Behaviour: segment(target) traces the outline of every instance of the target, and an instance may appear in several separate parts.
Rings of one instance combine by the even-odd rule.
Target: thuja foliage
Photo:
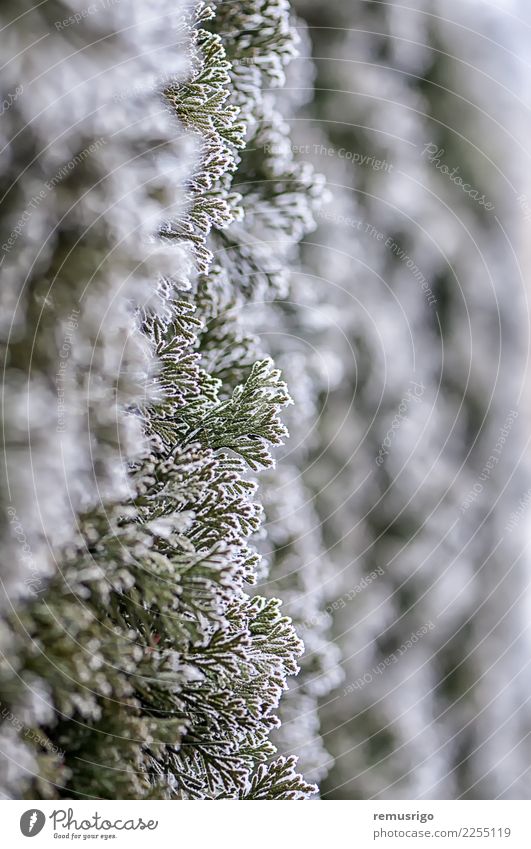
[[[287,291],[286,263],[311,223],[322,185],[310,168],[295,163],[272,89],[283,83],[285,67],[296,51],[296,36],[285,0],[179,5],[139,1],[105,15],[57,22],[41,7],[22,18],[17,4],[5,3],[5,22],[14,34],[11,62],[28,93],[9,112],[6,134],[9,150],[17,133],[25,140],[9,163],[4,224],[16,237],[4,249],[10,319],[1,330],[10,403],[4,410],[6,464],[4,536],[9,565],[2,574],[2,793],[11,797],[307,799],[316,789],[297,772],[295,756],[277,754],[270,739],[288,676],[296,676],[303,645],[279,600],[250,590],[267,568],[256,546],[263,531],[257,488],[261,469],[274,470],[273,450],[288,436],[282,410],[292,402],[282,375],[245,320],[245,309],[258,299]],[[47,49],[35,47],[36,90],[31,72],[17,58],[34,32],[48,33]],[[67,177],[30,208],[32,193],[66,165]],[[56,91],[54,106],[42,112],[40,86]],[[285,158],[265,153],[271,138],[284,144]]]

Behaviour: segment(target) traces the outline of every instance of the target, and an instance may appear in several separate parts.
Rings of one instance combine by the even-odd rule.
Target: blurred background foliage
[[[502,9],[485,2],[357,2],[296,0],[300,31],[315,64],[315,97],[303,105],[292,125],[297,154],[327,176],[328,200],[318,215],[319,227],[305,242],[299,292],[312,317],[295,325],[323,371],[320,401],[303,440],[311,449],[302,476],[323,535],[328,571],[323,579],[336,642],[342,653],[343,684],[321,702],[322,736],[331,757],[321,762],[331,771],[321,784],[322,798],[527,798],[531,789],[531,754],[528,517],[521,505],[529,488],[528,307],[524,243],[527,225],[522,205],[528,182],[528,135],[525,50],[529,34],[523,6]],[[287,85],[304,98],[309,89],[307,60],[295,61]]]

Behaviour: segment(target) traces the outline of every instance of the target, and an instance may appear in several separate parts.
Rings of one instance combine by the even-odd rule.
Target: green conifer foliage
[[[29,285],[21,270],[29,267],[29,257],[5,253],[11,311],[20,324],[17,334],[8,323],[2,337],[10,398],[24,386],[32,416],[21,424],[22,403],[5,409],[7,470],[4,539],[25,572],[3,574],[1,634],[3,795],[16,798],[174,798],[305,799],[317,789],[298,773],[294,756],[278,755],[270,739],[288,676],[296,676],[303,645],[277,599],[249,591],[266,569],[256,545],[262,531],[262,506],[256,499],[260,470],[274,468],[273,451],[288,436],[282,410],[292,402],[282,375],[242,318],[245,306],[268,291],[270,298],[286,289],[286,262],[311,222],[322,184],[309,168],[256,153],[257,139],[288,138],[270,88],[280,85],[297,43],[285,1],[195,4],[190,8],[135,0],[136,27],[124,27],[124,10],[117,7],[106,20],[85,18],[56,26],[53,9],[33,10],[17,24],[14,3],[5,4],[5,20],[23,45],[30,31],[51,32],[55,54],[85,82],[103,68],[103,80],[86,89],[75,118],[55,107],[63,122],[63,139],[52,155],[56,115],[41,117],[30,130],[31,104],[11,109],[7,135],[28,134],[27,148],[10,164],[12,209],[5,207],[8,231],[13,229],[36,182],[51,175],[56,164],[78,156],[72,175],[45,196],[55,230],[22,230],[16,247],[35,253]],[[69,325],[62,428],[54,428],[53,413],[40,422],[45,408],[56,409],[57,369]],[[88,157],[77,154],[105,131],[105,143]],[[16,523],[20,526],[31,557],[23,559]],[[283,245],[273,255],[268,242],[281,232]],[[34,61],[47,70],[50,59],[43,48]],[[32,73],[21,63],[17,69],[25,86]],[[120,55],[128,59],[127,71],[120,71]],[[80,14],[77,2],[67,9]]]

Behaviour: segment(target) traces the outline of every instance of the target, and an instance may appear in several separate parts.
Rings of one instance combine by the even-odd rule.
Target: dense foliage
[[[3,226],[10,237],[3,246],[4,437],[2,615],[2,794],[11,797],[304,799],[317,789],[297,772],[293,754],[277,755],[271,739],[287,677],[295,675],[304,646],[276,597],[249,591],[267,573],[266,536],[257,489],[261,470],[269,469],[264,495],[279,484],[272,452],[288,436],[283,410],[292,400],[268,344],[259,340],[272,300],[289,295],[288,260],[295,263],[297,243],[310,228],[323,185],[310,166],[296,164],[276,94],[298,41],[286,0],[191,5],[137,0],[91,14],[78,3],[33,5],[4,3],[1,21],[11,35],[2,91],[14,94],[3,117]],[[314,746],[318,746],[316,691],[307,685],[304,695]],[[296,730],[278,739],[285,749],[298,750]],[[321,627],[321,656],[327,651]]]

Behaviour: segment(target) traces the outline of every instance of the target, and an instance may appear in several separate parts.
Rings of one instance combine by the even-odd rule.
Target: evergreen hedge
[[[268,314],[282,316],[278,299],[289,300],[290,271],[322,192],[322,180],[292,155],[284,102],[276,93],[299,41],[286,0],[180,4],[136,1],[93,13],[77,4],[5,2],[0,16],[9,36],[4,92],[21,90],[3,116],[2,222],[9,237],[3,245],[4,434],[2,616],[2,795],[14,798],[183,798],[305,799],[317,788],[299,774],[293,754],[276,754],[270,733],[279,726],[278,707],[288,676],[296,675],[304,646],[277,598],[252,588],[267,573],[266,542],[259,485],[262,470],[269,470],[265,493],[279,486],[273,453],[288,435],[283,413],[292,398],[262,334]],[[302,697],[311,719],[312,745],[319,745],[316,715],[317,690],[302,681]],[[268,560],[279,575],[285,541]],[[303,740],[278,737],[284,749],[297,750]],[[321,630],[321,656],[328,650]],[[284,474],[298,475],[292,462]]]

